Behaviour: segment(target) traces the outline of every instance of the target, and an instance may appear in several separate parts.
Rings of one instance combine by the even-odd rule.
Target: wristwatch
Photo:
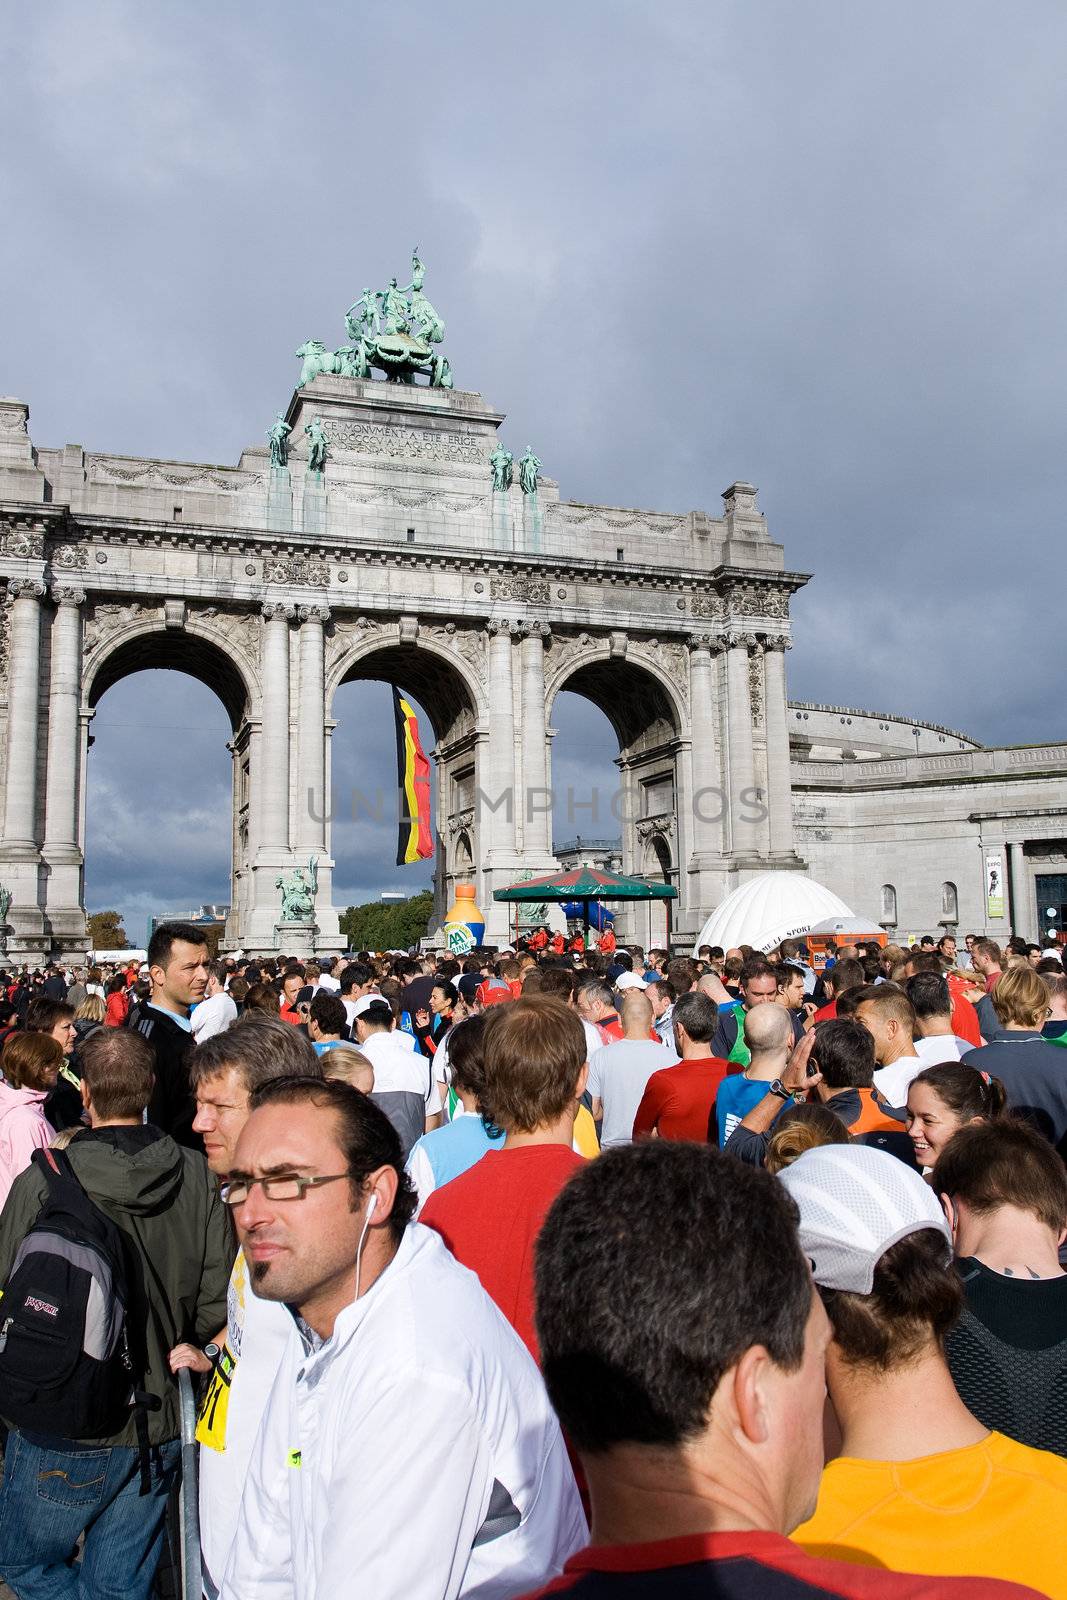
[[[787,1090],[780,1079],[775,1079],[769,1086],[769,1093],[785,1101],[790,1101],[793,1097],[792,1091]]]

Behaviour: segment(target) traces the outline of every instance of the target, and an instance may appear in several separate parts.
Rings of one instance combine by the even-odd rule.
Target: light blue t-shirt
[[[719,1147],[723,1147],[736,1126],[766,1095],[770,1087],[769,1083],[761,1080],[749,1080],[741,1072],[726,1077],[718,1089],[716,1104]]]
[[[340,1039],[328,1040],[313,1041],[313,1048],[316,1054],[320,1055],[337,1047],[348,1042]]]
[[[471,1168],[489,1149],[498,1148],[503,1142],[505,1134],[501,1133],[491,1139],[487,1133],[482,1118],[475,1114],[463,1114],[448,1123],[421,1136],[412,1148],[408,1160],[409,1168],[420,1156],[428,1162],[433,1173],[434,1189],[438,1189]]]

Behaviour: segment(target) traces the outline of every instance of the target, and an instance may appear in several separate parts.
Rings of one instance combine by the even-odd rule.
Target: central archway
[[[481,894],[482,841],[477,816],[479,710],[477,690],[458,663],[430,645],[407,641],[358,644],[341,655],[327,681],[328,725],[332,731],[328,764],[333,801],[330,846],[336,881],[353,881],[353,866],[365,872],[363,864],[345,860],[346,835],[356,844],[358,822],[372,822],[378,851],[374,864],[384,879],[380,887],[395,885],[412,894],[432,885],[435,920],[442,918],[457,882],[474,881]],[[364,696],[358,702],[386,724],[375,734],[372,770],[360,772],[360,782],[338,785],[333,774],[352,771],[348,743],[354,719],[345,716],[345,689],[353,684],[379,684],[396,688],[412,702],[419,716],[421,738],[431,765],[431,795],[434,856],[432,863],[395,867],[393,852],[399,801],[393,737],[393,708],[387,693],[372,701]]]
[[[619,752],[613,759],[618,771],[617,786],[606,807],[600,796],[591,814],[605,850],[612,842],[612,832],[621,839],[621,871],[679,888],[681,851],[678,823],[679,761],[684,710],[677,691],[649,663],[604,651],[597,657],[565,665],[548,680],[549,723],[554,721],[558,695],[578,695],[599,709],[613,731]],[[644,947],[665,943],[670,926],[659,904],[651,902],[617,906],[615,926],[619,939],[636,941]],[[553,782],[553,798],[558,843],[561,823],[574,810],[571,795],[561,796]]]

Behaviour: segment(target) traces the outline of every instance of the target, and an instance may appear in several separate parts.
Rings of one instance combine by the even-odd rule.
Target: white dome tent
[[[708,919],[696,940],[696,948],[706,944],[727,949],[744,944],[764,953],[771,951],[785,939],[804,936],[816,925],[834,919],[853,918],[852,910],[826,887],[801,872],[773,871],[760,874],[742,884],[725,899]]]

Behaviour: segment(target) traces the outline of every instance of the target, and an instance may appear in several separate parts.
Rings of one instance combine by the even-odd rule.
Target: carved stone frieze
[[[635,829],[638,839],[644,842],[657,837],[669,840],[674,838],[675,826],[674,818],[667,814],[663,815],[641,819],[636,822]]]
[[[116,633],[133,622],[150,618],[162,618],[162,608],[158,606],[148,606],[136,601],[124,603],[103,602],[95,604],[85,623],[83,636],[84,649],[87,654],[110,634]]]
[[[550,596],[550,584],[548,580],[544,580],[520,573],[494,575],[491,579],[491,597],[495,600],[513,600],[531,603],[548,603]]]
[[[225,610],[212,606],[199,607],[194,605],[189,612],[189,621],[203,620],[217,626],[223,634],[236,638],[245,655],[254,663],[258,663],[260,652],[261,630],[258,618],[253,613]]]
[[[45,540],[43,532],[16,528],[4,533],[2,543],[2,553],[10,557],[22,559],[43,559],[45,551]]]
[[[687,707],[689,702],[688,681],[688,648],[685,642],[667,641],[653,639],[636,641],[627,659],[635,662],[643,658],[654,667],[657,673],[669,682],[681,702]]]
[[[443,624],[424,625],[421,631],[424,638],[433,641],[459,655],[472,670],[479,684],[484,687],[488,681],[486,637],[482,629],[461,627],[451,622]]]
[[[731,586],[729,592],[729,608],[731,616],[747,616],[786,619],[789,615],[789,596],[783,589],[742,581]]]
[[[129,464],[90,454],[86,463],[87,478],[92,481],[122,485],[210,490],[232,493],[262,485],[262,478],[251,479],[238,473],[226,474],[206,469],[193,469],[187,472],[170,469],[159,463]]]
[[[472,807],[452,814],[448,819],[447,828],[450,836],[454,837],[464,832],[469,832],[474,826],[474,812]]]
[[[85,545],[77,544],[52,545],[50,552],[50,560],[53,568],[69,570],[84,570],[88,563],[88,551]]]
[[[762,723],[764,702],[764,665],[762,652],[757,650],[749,657],[749,693],[753,722],[757,724]]]
[[[485,443],[475,436],[449,431],[409,429],[351,421],[345,422],[332,421],[330,425],[330,440],[333,453],[344,451],[394,458],[436,461],[451,461],[474,465],[484,465]]]
[[[329,580],[329,563],[315,561],[307,557],[295,556],[287,558],[270,558],[265,561],[263,572],[265,581],[270,583],[293,584],[312,587],[325,587]]]
[[[720,619],[726,616],[726,602],[722,596],[712,591],[700,591],[691,597],[690,606],[690,613],[694,616]]]

